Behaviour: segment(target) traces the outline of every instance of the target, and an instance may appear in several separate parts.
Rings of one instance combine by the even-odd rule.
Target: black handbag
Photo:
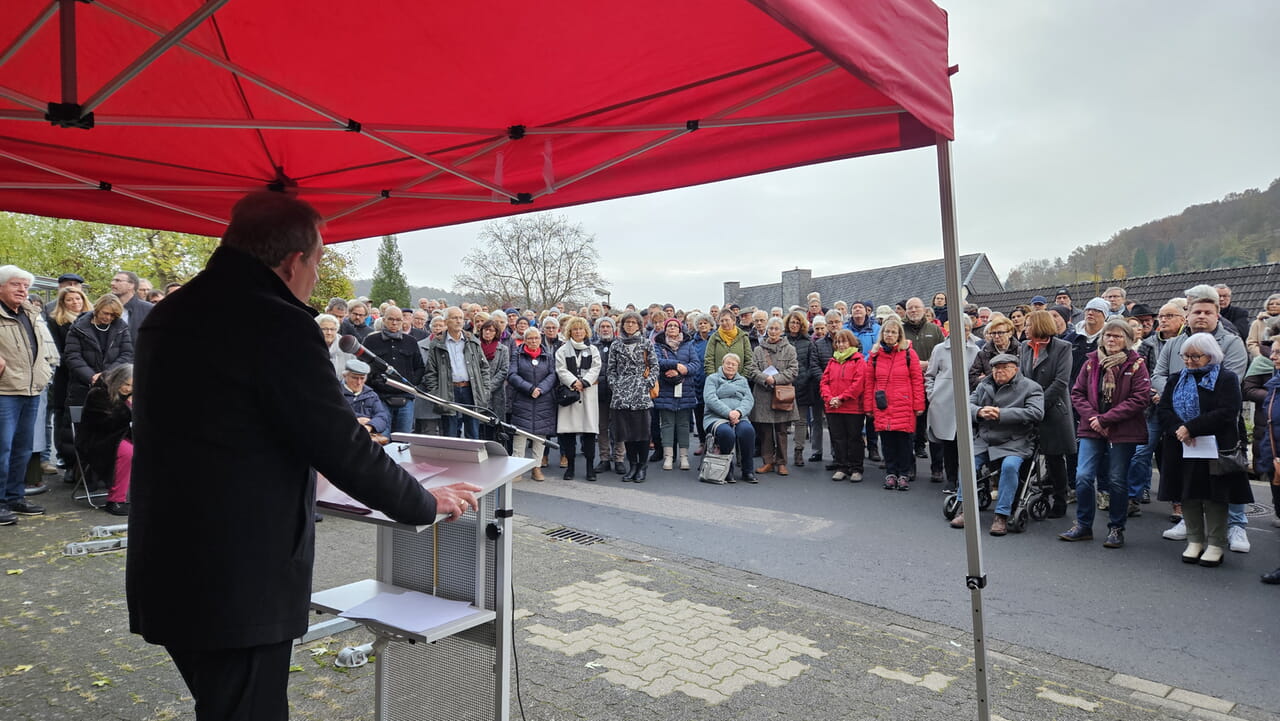
[[[1244,443],[1239,443],[1233,448],[1224,450],[1220,449],[1218,459],[1209,461],[1209,472],[1211,476],[1221,476],[1247,473],[1249,467]]]
[[[554,389],[554,398],[559,406],[568,406],[579,401],[582,398],[580,392],[562,383],[557,383]]]

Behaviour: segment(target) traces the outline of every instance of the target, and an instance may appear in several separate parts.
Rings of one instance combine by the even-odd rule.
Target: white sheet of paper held
[[[343,612],[339,616],[359,620],[369,620],[415,632],[420,632],[467,616],[475,612],[475,608],[466,602],[449,600],[419,592],[407,590],[401,593],[380,593],[368,600]]]
[[[1208,436],[1193,437],[1194,445],[1190,445],[1186,443],[1182,443],[1182,457],[1188,459],[1217,459],[1219,455],[1215,436],[1210,435]]]

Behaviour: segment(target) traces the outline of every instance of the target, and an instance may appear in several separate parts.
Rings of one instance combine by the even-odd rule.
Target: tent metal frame
[[[393,189],[302,187],[300,192],[365,198],[325,218],[331,220],[359,212],[390,198],[526,204],[700,130],[836,120],[907,112],[896,106],[817,113],[733,118],[734,114],[840,68],[832,62],[742,100],[705,118],[637,125],[583,124],[576,122],[621,106],[617,105],[540,127],[487,128],[398,124],[370,126],[318,104],[246,68],[188,42],[185,38],[229,0],[208,0],[174,27],[165,29],[107,0],[89,4],[159,37],[155,42],[80,105],[76,61],[76,13],[80,0],[52,0],[0,54],[2,67],[55,16],[59,16],[61,104],[45,102],[1,85],[0,97],[31,110],[0,110],[0,120],[51,122],[69,128],[88,128],[94,125],[282,131],[354,132],[402,155],[385,163],[413,159],[429,167],[430,171]],[[321,118],[317,120],[194,118],[116,115],[96,116],[93,111],[176,46]],[[222,186],[119,184],[89,178],[0,148],[0,156],[71,182],[0,183],[0,189],[105,190],[145,203],[220,224],[228,221],[147,195],[158,192],[251,192],[267,186],[296,183],[280,174],[274,181]],[[662,134],[566,178],[555,181],[550,137],[602,133]],[[946,286],[950,317],[963,318],[962,282],[958,249],[950,140],[938,133],[936,140]],[[967,574],[964,580],[971,596],[979,721],[990,719],[982,593],[986,583],[978,523],[966,523]],[[529,136],[545,136],[544,191],[520,194],[501,186],[502,147]],[[412,148],[394,135],[461,136],[469,144],[479,139],[480,147],[450,162],[431,157],[433,153]],[[962,460],[974,457],[967,394],[956,392],[954,396],[958,451]],[[489,193],[482,195],[418,192],[412,189],[446,173]],[[622,104],[633,104],[668,96],[710,82],[809,55],[814,49]],[[498,153],[498,177],[489,182],[460,167],[492,153]],[[960,463],[960,480],[969,499],[977,498],[976,474],[972,462]],[[964,369],[964,343],[951,343],[952,368]],[[309,177],[345,172],[351,168],[336,168]],[[137,163],[158,162],[136,157],[126,158]],[[68,148],[74,152],[106,154]]]

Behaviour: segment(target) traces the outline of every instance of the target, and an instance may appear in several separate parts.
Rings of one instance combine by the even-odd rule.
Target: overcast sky
[[[939,3],[949,12],[951,61],[961,69],[953,78],[957,139],[953,145],[960,252],[986,252],[1002,280],[1012,267],[1029,258],[1065,256],[1076,246],[1104,241],[1116,232],[1246,188],[1263,188],[1280,175],[1280,42],[1280,2],[1262,0],[1207,3],[1189,0],[1048,2],[956,0]],[[811,268],[815,277],[942,256],[935,151],[930,148],[828,164],[557,211],[595,235],[614,305],[669,301],[686,309],[721,302],[723,281],[754,285],[778,281],[781,269]],[[411,284],[450,288],[463,256],[475,244],[481,223],[400,235],[405,271]],[[345,245],[356,258],[356,277],[372,276],[378,241],[366,240]]]

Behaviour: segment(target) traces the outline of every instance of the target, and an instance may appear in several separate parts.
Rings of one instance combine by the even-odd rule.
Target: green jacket
[[[718,330],[712,330],[707,342],[704,358],[704,371],[708,377],[712,374],[718,372],[724,356],[731,352],[737,354],[741,359],[741,365],[737,373],[747,378],[752,378],[755,372],[755,367],[749,334],[741,329],[732,344],[726,344],[720,336]]]
[[[419,343],[423,350],[426,372],[422,385],[425,391],[440,398],[452,401],[454,399],[451,363],[445,341],[446,333],[437,338]],[[490,398],[489,384],[490,378],[489,363],[485,358],[478,339],[472,334],[463,331],[464,350],[463,355],[473,397],[473,405],[483,408],[488,406]],[[454,415],[454,411],[444,407],[437,407],[438,412],[444,415]]]

